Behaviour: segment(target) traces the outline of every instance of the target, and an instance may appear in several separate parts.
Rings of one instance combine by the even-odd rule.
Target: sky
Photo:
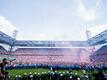
[[[0,0],[0,31],[2,31],[11,36],[14,30],[18,30],[18,32],[17,39],[20,40],[85,40],[87,39],[86,34],[86,30],[88,30],[90,31],[92,36],[94,36],[106,29],[107,29],[107,9],[106,11],[107,5],[107,0]]]

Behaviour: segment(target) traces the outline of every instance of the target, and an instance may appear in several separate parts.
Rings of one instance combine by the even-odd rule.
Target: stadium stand
[[[66,64],[79,63],[84,62],[89,63],[89,55],[90,53],[86,50],[82,48],[21,48],[17,49],[17,50],[13,52],[13,54],[16,59],[15,63],[16,62],[17,63],[21,62],[19,63],[32,63],[39,64],[37,63],[42,64]],[[23,61],[21,60],[22,58],[23,60]]]
[[[94,53],[92,54],[94,55],[91,55],[92,62],[94,63],[101,64],[102,63],[103,64],[107,64],[107,45],[105,45],[103,46]]]

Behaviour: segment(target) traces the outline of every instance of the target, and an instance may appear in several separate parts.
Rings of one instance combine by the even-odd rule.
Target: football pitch
[[[41,74],[45,73],[46,74],[50,72],[50,73],[53,72],[49,69],[43,68],[34,68],[32,69],[15,69],[7,70],[10,74],[10,76],[11,80],[15,80],[16,75],[20,75],[23,76],[26,72],[27,76],[29,73],[32,73],[33,76],[35,73],[42,75]],[[82,70],[72,70],[72,73],[73,75],[78,74],[80,76],[84,75],[84,71]],[[65,74],[69,71],[67,70],[57,70],[57,73],[60,74]],[[91,74],[97,73],[99,71],[92,71]],[[107,71],[103,71],[103,73],[107,74]],[[86,74],[89,74],[89,72],[86,72]]]

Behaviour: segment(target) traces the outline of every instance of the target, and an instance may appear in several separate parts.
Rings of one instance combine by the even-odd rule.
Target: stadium
[[[105,0],[50,0],[10,0],[12,1],[6,0],[0,0],[0,80],[107,80],[107,24],[106,26],[107,20],[107,11],[106,9],[107,5],[107,1]]]
[[[75,73],[76,69],[78,72],[81,72],[79,75],[82,74],[81,69],[82,70],[89,70],[89,72],[94,70],[95,68],[95,72],[97,70],[105,70],[107,69],[106,65],[107,65],[106,51],[107,47],[106,42],[106,37],[103,35],[106,35],[107,31],[104,31],[102,32],[96,36],[88,39],[87,41],[37,41],[21,40],[17,40],[2,32],[0,32],[0,59],[7,58],[11,63],[12,61],[12,65],[6,67],[6,69],[13,73],[16,68],[16,74],[13,76],[15,77],[15,75],[20,75],[24,75],[24,72],[19,74],[18,71],[20,68],[21,70],[25,69],[25,72],[29,74],[31,74],[31,71],[36,69],[39,70],[39,68],[42,73],[39,73],[38,71],[39,76],[41,74],[41,75],[46,74],[46,71],[50,71],[50,73],[52,69],[54,71],[60,70],[65,72],[62,72],[63,76],[67,73],[68,70],[74,70]],[[100,48],[96,49],[97,44],[98,45],[100,45]],[[42,72],[41,68],[42,69],[44,69],[43,71],[45,70],[45,72]],[[26,71],[30,69],[32,70],[27,72]],[[33,71],[32,76],[33,74],[36,71]],[[68,79],[63,79],[66,80]],[[80,71],[78,71],[79,69]],[[85,72],[84,74],[86,74]],[[30,80],[32,80],[31,78]],[[35,78],[34,80],[36,80]],[[38,78],[37,80],[39,80]],[[102,36],[104,37],[101,37]],[[6,47],[7,46],[9,47]],[[61,75],[61,72],[60,73]]]

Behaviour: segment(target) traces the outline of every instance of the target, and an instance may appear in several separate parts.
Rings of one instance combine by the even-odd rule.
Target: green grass
[[[16,75],[20,75],[23,76],[25,72],[26,73],[29,74],[31,71],[33,75],[36,71],[36,73],[40,73],[41,75],[42,72],[46,72],[51,71],[49,69],[41,68],[35,68],[33,69],[18,69],[6,70],[11,74],[10,77],[11,75],[11,80],[15,80],[14,79]],[[81,70],[73,70],[73,74],[78,73],[79,75],[83,75],[83,71]],[[58,73],[61,72],[59,73],[67,72],[67,70],[59,70],[57,71]],[[98,72],[96,71],[92,72],[94,73]],[[107,71],[104,72],[107,73]]]
[[[11,80],[15,80],[14,79],[16,75],[20,75],[23,76],[25,72],[26,73],[29,74],[31,71],[33,75],[36,71],[36,73],[40,73],[41,75],[42,72],[46,72],[51,71],[49,69],[39,68],[35,68],[33,69],[18,69],[6,70],[10,73],[11,79]],[[67,70],[58,70],[58,72],[67,72]]]

